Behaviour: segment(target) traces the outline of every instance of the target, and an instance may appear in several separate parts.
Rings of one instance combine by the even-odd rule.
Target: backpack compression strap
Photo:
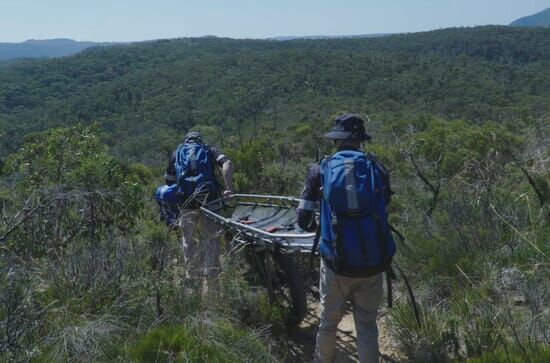
[[[312,247],[311,253],[310,256],[310,269],[314,268],[313,267],[313,263],[316,251],[317,251],[321,235],[321,222],[319,219],[319,222],[317,226],[316,233]],[[320,167],[320,172],[321,172],[320,176],[321,182],[321,184],[323,179],[322,174],[322,165],[330,158],[325,156],[325,157],[321,158],[318,163]],[[319,149],[317,152],[317,159],[318,157]],[[320,209],[321,202],[319,203],[319,207]],[[311,217],[315,219],[315,216]]]

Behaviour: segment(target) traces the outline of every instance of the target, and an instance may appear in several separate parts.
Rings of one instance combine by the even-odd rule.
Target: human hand
[[[232,198],[234,193],[233,192],[232,190],[224,190],[222,194],[222,195],[224,199],[228,199]]]

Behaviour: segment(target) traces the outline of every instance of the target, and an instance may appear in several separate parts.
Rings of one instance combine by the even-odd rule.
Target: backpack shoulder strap
[[[374,161],[377,161],[378,160],[375,153],[370,151],[366,151],[368,152],[364,152],[365,155],[367,159]]]
[[[179,161],[179,153],[182,148],[183,148],[184,144],[182,143],[181,145],[180,143],[176,149],[175,153],[176,157],[175,160],[177,164]]]
[[[313,268],[313,260],[317,251],[321,235],[321,222],[320,220],[317,226],[316,231],[316,232],[311,251],[310,256],[310,268]],[[330,160],[330,156],[324,155],[319,161],[319,176],[321,187],[322,188],[323,179],[322,175],[323,173],[323,168],[326,163]],[[321,192],[321,200],[319,204],[319,206],[321,205],[323,197]]]
[[[175,154],[174,165],[176,172],[176,174],[179,172],[178,169],[181,162],[180,156],[180,152],[182,148],[183,148],[185,144],[183,142],[181,145],[180,143],[176,149]],[[177,178],[178,179],[179,179],[177,174],[176,176]]]

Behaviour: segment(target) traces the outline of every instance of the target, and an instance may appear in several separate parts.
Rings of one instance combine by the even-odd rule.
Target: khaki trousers
[[[360,278],[340,276],[325,265],[321,258],[320,277],[320,296],[321,302],[320,323],[317,336],[315,361],[324,363],[333,362],[336,342],[337,327],[345,313],[347,300],[352,303],[354,321],[357,333],[357,349],[359,357],[361,363],[378,363],[379,359],[378,342],[378,331],[376,321],[379,306],[383,297],[383,274],[381,273],[370,277]]]
[[[186,273],[187,277],[192,279],[207,276],[209,280],[217,277],[220,271],[220,244],[219,237],[221,233],[220,229],[215,223],[204,216],[199,209],[183,209],[180,216],[179,223],[182,230],[181,238],[183,255],[183,259],[187,269]]]

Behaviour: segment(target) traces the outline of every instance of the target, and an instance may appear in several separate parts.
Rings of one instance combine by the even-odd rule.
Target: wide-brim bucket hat
[[[335,119],[334,124],[330,132],[326,133],[324,136],[329,139],[352,140],[368,141],[372,139],[372,137],[366,133],[364,125],[364,120],[359,116],[355,114],[346,114],[339,116]]]

